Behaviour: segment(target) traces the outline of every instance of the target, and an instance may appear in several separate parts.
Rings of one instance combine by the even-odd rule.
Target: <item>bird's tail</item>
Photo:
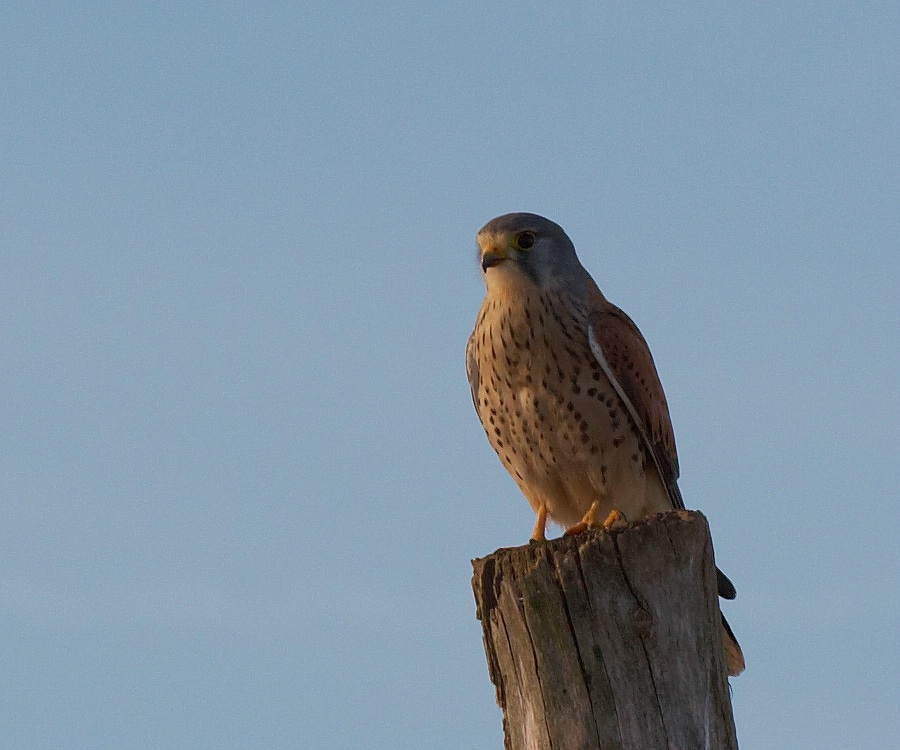
[[[745,667],[745,662],[742,650],[726,618],[722,614],[722,634],[728,674],[730,676],[735,676],[741,673]]]

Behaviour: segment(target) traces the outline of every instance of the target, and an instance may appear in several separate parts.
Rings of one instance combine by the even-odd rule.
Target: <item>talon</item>
[[[580,522],[566,530],[565,536],[573,536],[582,533],[590,528],[600,528],[596,515],[599,508],[599,502],[594,501]]]
[[[601,526],[609,531],[610,529],[627,525],[628,521],[625,515],[619,511],[614,509],[609,514]]]
[[[608,530],[626,525],[628,523],[625,515],[617,510],[612,510],[603,522],[599,523],[597,519],[597,513],[599,509],[599,503],[594,501],[580,522],[566,530],[565,535],[570,536],[577,535],[591,528],[600,528]]]
[[[546,536],[547,508],[545,503],[542,503],[538,508],[536,521],[532,535],[530,539],[531,542],[546,542]]]

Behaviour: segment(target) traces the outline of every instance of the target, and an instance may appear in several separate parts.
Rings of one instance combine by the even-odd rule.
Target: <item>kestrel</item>
[[[572,242],[560,226],[536,214],[514,213],[492,219],[477,234],[486,295],[467,346],[467,370],[475,407],[492,446],[538,516],[531,539],[544,540],[547,517],[576,533],[590,526],[611,525],[623,517],[633,520],[685,506],[678,486],[679,466],[667,403],[649,348],[633,320],[607,300],[578,259]],[[723,635],[729,675],[736,675],[745,668],[741,649],[723,616]],[[720,596],[734,598],[734,586],[717,570]]]

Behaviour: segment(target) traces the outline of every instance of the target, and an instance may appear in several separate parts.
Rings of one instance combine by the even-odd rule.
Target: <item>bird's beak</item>
[[[492,245],[488,247],[482,254],[481,259],[482,270],[486,272],[490,268],[499,264],[510,258],[508,247]]]

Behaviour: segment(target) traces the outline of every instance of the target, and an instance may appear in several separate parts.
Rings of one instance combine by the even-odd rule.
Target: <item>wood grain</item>
[[[713,552],[706,519],[698,512],[674,511],[609,531],[599,530],[538,544],[501,550],[473,562],[473,585],[490,674],[503,715],[506,750],[652,750],[737,749],[721,636],[721,626]]]

